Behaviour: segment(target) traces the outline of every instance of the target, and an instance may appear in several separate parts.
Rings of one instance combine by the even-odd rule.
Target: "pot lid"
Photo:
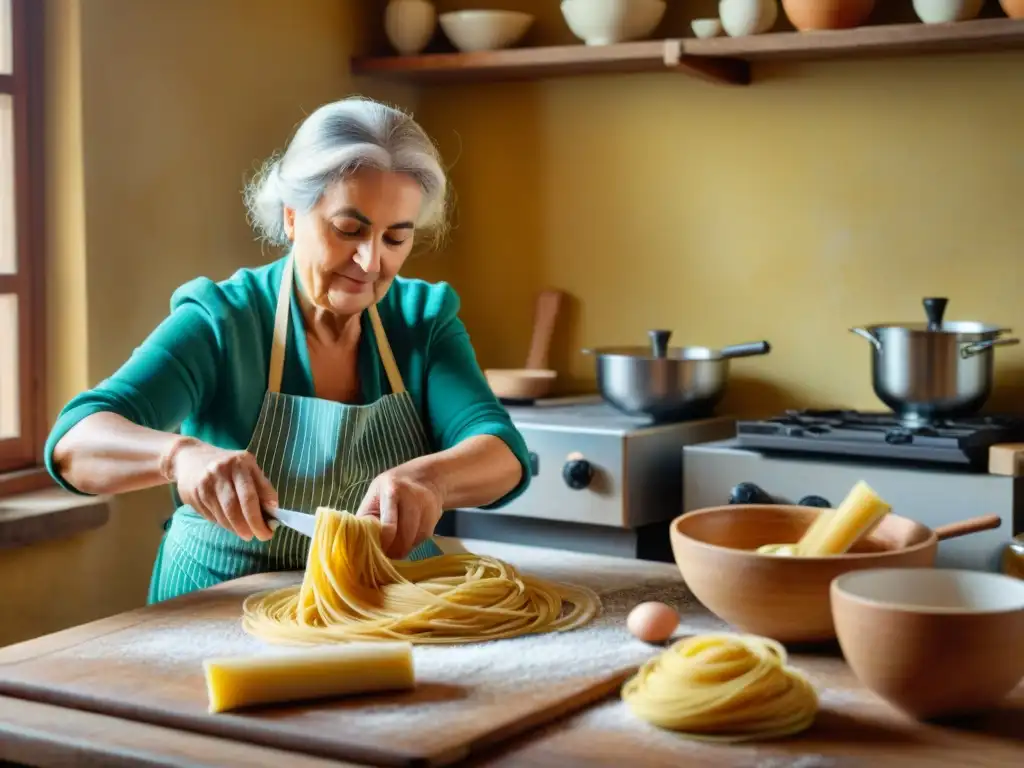
[[[672,331],[664,330],[652,330],[648,332],[651,342],[650,346],[620,346],[584,350],[585,353],[601,356],[630,357],[643,360],[712,361],[733,358],[768,354],[772,346],[766,341],[751,342],[733,345],[719,349],[695,346],[672,348],[667,345]]]
[[[935,326],[929,323],[880,323],[864,327],[870,331],[875,331],[889,329],[904,330],[909,332],[936,333],[959,335],[997,335],[1009,332],[1011,328],[969,321],[951,321]]]
[[[1001,326],[971,321],[944,321],[944,316],[948,302],[947,298],[930,297],[923,299],[923,305],[927,321],[912,323],[877,323],[867,326],[867,330],[872,331],[891,329],[917,333],[935,333],[976,336],[996,336],[1003,333],[1009,332],[1010,329]]]
[[[655,354],[651,346],[617,346],[615,347],[589,348],[584,350],[585,353],[601,356],[629,357],[646,360],[657,360],[661,359],[678,360],[709,360],[722,359],[723,355],[717,350],[704,347],[666,347],[663,354]]]

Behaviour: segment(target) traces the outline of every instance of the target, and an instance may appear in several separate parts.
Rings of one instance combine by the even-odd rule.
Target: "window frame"
[[[15,274],[0,274],[0,294],[15,294],[18,298],[18,358],[19,436],[0,440],[0,496],[34,490],[52,485],[41,466],[43,449],[48,430],[45,383],[45,339],[44,275],[46,254],[44,220],[44,151],[45,147],[43,46],[44,40],[43,2],[36,0],[10,0],[13,59],[12,73],[0,75],[0,93],[13,96],[15,221],[16,233]]]

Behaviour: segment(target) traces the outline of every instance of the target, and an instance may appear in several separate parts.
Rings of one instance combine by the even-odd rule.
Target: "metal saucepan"
[[[895,324],[880,324],[849,329],[872,343],[872,381],[875,395],[905,422],[925,422],[974,414],[985,404],[991,394],[993,381],[993,347],[1020,344],[1019,339],[1001,337],[1011,329],[975,322],[943,322],[948,298],[927,298],[923,300],[927,323]]]
[[[611,347],[583,351],[595,355],[598,387],[603,398],[616,408],[628,414],[649,416],[658,422],[674,421],[709,415],[725,393],[730,359],[768,354],[772,350],[768,341],[760,341],[734,345],[717,350],[704,347],[668,348],[671,330],[653,330],[648,332],[652,343],[649,347]]]

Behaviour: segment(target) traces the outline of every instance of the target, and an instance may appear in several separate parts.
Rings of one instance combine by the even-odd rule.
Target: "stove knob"
[[[775,504],[774,499],[757,485],[753,483],[743,482],[734,487],[730,493],[728,504]]]
[[[832,508],[830,502],[826,499],[817,495],[811,495],[801,498],[797,503],[798,506],[812,507],[819,508],[830,509]]]
[[[574,453],[568,456],[562,470],[562,476],[564,481],[568,487],[574,490],[582,490],[588,487],[593,477],[594,470],[590,462],[583,458],[582,454]]]

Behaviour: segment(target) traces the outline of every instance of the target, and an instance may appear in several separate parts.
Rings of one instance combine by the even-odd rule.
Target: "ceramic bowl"
[[[782,0],[783,8],[787,16],[796,29],[800,31],[809,31],[843,29],[859,27],[867,20],[875,5],[875,0]]]
[[[1024,679],[1024,581],[993,573],[966,570],[883,568],[844,574],[831,584],[832,609],[839,642],[850,668],[866,687],[913,718],[925,719],[977,713],[994,707]]]
[[[696,19],[691,22],[691,29],[696,37],[702,39],[714,38],[722,34],[723,30],[720,19],[716,18],[703,18],[701,19]]]
[[[561,10],[567,24],[574,35],[589,45],[604,45],[646,38],[651,34],[661,21],[666,9],[665,0],[562,0]]]
[[[1006,15],[1012,18],[1024,19],[1024,0],[1000,0],[1000,5]]]
[[[515,45],[525,34],[533,22],[535,17],[526,13],[498,10],[464,10],[440,14],[439,21],[445,34],[457,49],[463,52],[473,52],[503,49]]]
[[[969,20],[977,17],[982,8],[984,0],[913,0],[913,8],[918,17],[922,22],[931,24],[936,23],[946,23]]]
[[[778,18],[778,7],[777,0],[719,0],[719,16],[725,33],[732,37],[737,37],[765,33],[771,30]]]
[[[928,567],[934,563],[938,541],[936,534],[923,524],[889,513],[872,534],[845,555],[816,558],[784,557],[760,554],[753,551],[765,544],[796,543],[822,510],[805,507],[778,505],[731,505],[688,512],[673,521],[670,532],[674,557],[683,578],[695,597],[714,614],[741,631],[767,636],[783,642],[819,642],[836,638],[828,587],[836,576],[851,571],[882,567]]]

